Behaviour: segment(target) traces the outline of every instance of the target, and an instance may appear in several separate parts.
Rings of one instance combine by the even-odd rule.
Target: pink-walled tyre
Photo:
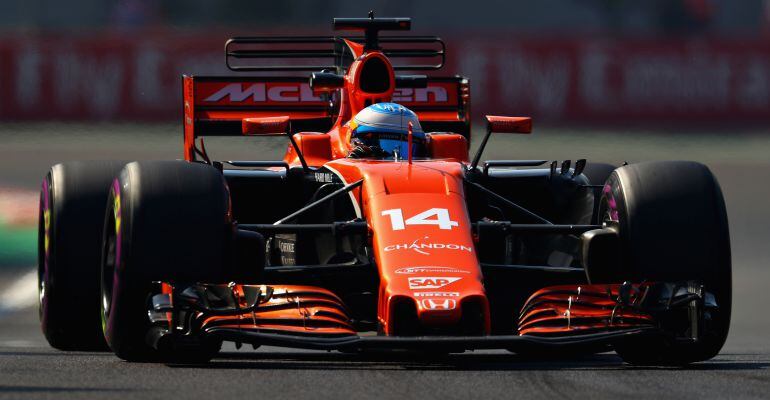
[[[102,264],[101,309],[103,332],[109,346],[118,357],[128,361],[159,362],[203,362],[214,356],[220,348],[220,342],[203,343],[181,350],[152,348],[146,338],[150,326],[148,313],[154,281],[220,283],[225,281],[229,273],[229,255],[234,235],[229,206],[229,196],[223,176],[218,170],[206,164],[177,161],[155,161],[129,163],[114,181],[109,193],[104,232]]]
[[[38,248],[38,277],[39,313],[43,334],[51,346],[60,350],[81,351],[97,351],[108,350],[101,331],[99,311],[101,241],[105,208],[110,183],[126,162],[119,161],[79,161],[54,165],[43,180],[40,197]]]
[[[618,354],[627,362],[634,364],[659,365],[678,365],[710,359],[719,353],[727,337],[730,323],[732,292],[730,242],[725,204],[719,184],[708,167],[699,163],[683,161],[667,161],[633,164],[621,167],[614,171],[605,185],[599,211],[604,223],[616,226],[620,236],[620,265],[614,273],[614,281],[696,282],[713,295],[716,306],[703,311],[702,326],[697,327],[697,341],[656,338],[628,342],[616,347]]]

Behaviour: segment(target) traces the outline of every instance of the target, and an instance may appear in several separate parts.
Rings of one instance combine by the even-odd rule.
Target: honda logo
[[[435,310],[446,311],[455,309],[457,304],[456,300],[452,299],[425,299],[421,302],[424,309],[431,310]]]

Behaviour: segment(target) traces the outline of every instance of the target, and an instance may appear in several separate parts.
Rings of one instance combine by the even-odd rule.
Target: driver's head
[[[403,106],[395,103],[377,103],[366,108],[359,112],[348,124],[352,132],[351,138],[354,146],[361,145],[380,148],[389,158],[396,155],[400,158],[407,158],[407,146],[408,122],[412,122],[413,140],[413,157],[426,156],[425,135],[421,127],[417,116],[414,112]]]

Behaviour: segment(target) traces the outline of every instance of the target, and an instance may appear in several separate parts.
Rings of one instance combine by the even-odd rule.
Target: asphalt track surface
[[[711,167],[722,185],[729,213],[734,267],[733,323],[728,341],[718,358],[684,368],[642,368],[627,366],[613,352],[577,359],[534,361],[497,351],[468,353],[441,357],[420,357],[413,355],[385,355],[365,356],[260,347],[257,351],[228,347],[209,365],[189,367],[125,363],[108,353],[63,353],[48,347],[38,327],[32,266],[0,266],[0,398],[162,398],[167,399],[252,397],[257,398],[384,398],[404,399],[499,398],[661,398],[684,399],[721,398],[770,398],[770,205],[770,136],[749,132],[724,131],[701,134],[692,132],[671,136],[661,132],[607,130],[598,132],[545,129],[530,137],[502,136],[494,138],[488,156],[501,158],[590,159],[617,163],[656,159],[698,159]],[[36,190],[47,167],[57,162],[78,159],[164,159],[180,157],[181,129],[175,125],[36,125],[0,125],[0,187],[12,186]],[[217,159],[269,158],[278,154],[285,144],[273,140],[248,143],[209,145]]]

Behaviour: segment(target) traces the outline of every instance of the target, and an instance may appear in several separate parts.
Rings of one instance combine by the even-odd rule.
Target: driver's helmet
[[[425,134],[415,113],[402,105],[394,103],[379,103],[368,106],[351,119],[348,123],[351,133],[351,138],[353,146],[366,146],[373,150],[372,154],[387,157],[407,158],[407,151],[408,123],[411,122],[413,135],[412,144],[413,157],[423,157],[427,154]]]

